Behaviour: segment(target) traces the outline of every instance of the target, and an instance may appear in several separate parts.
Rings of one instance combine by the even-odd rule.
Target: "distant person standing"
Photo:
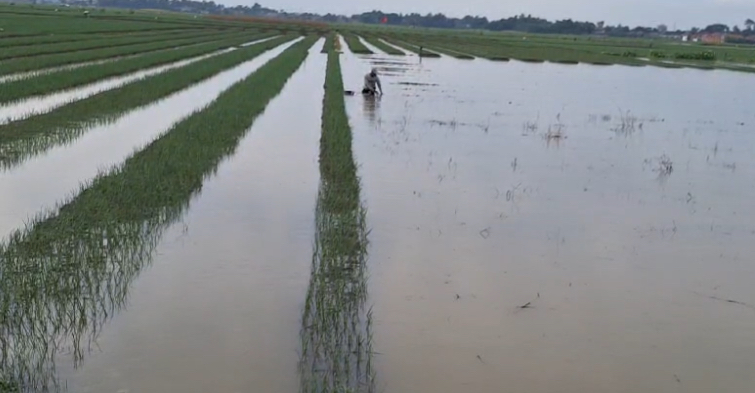
[[[372,68],[371,72],[365,75],[364,80],[364,85],[362,91],[362,95],[378,95],[378,90],[382,96],[383,91],[380,79],[379,79],[376,68]]]

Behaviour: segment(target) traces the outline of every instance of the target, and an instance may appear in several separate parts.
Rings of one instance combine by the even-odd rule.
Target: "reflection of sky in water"
[[[289,42],[238,67],[221,73],[201,83],[172,95],[147,107],[131,112],[112,124],[93,127],[72,144],[54,147],[43,156],[28,161],[12,169],[0,173],[0,236],[4,237],[43,209],[52,209],[71,193],[78,192],[80,185],[95,177],[100,171],[109,169],[131,155],[136,148],[143,146],[167,130],[176,122],[215,99],[221,92],[259,67],[294,42]]]
[[[296,369],[301,310],[309,277],[312,252],[314,213],[319,178],[317,164],[322,95],[322,78],[326,57],[319,54],[322,40],[314,45],[309,58],[257,120],[232,156],[220,164],[217,173],[206,181],[182,223],[173,227],[159,245],[152,268],[137,281],[131,291],[130,307],[105,328],[98,344],[102,351],[91,354],[83,368],[74,372],[67,363],[65,375],[72,389],[83,392],[117,391],[123,389],[134,391],[296,391],[298,384]]]
[[[363,96],[361,97],[363,104],[363,116],[369,120],[373,125],[379,115],[379,109],[381,100],[380,96]]]
[[[402,86],[403,93],[389,91],[382,99],[378,119],[362,118],[362,109],[347,101],[355,136],[355,150],[369,216],[372,272],[371,293],[377,319],[375,343],[380,353],[378,374],[397,391],[495,391],[502,386],[524,391],[670,391],[678,385],[675,373],[690,391],[703,392],[722,387],[739,391],[753,384],[753,344],[751,310],[710,298],[735,299],[755,305],[752,263],[755,214],[749,206],[755,194],[752,137],[745,130],[755,117],[743,94],[754,82],[744,73],[650,68],[573,66],[427,59],[401,76],[384,76],[386,86],[405,81],[438,86]],[[343,56],[345,80],[354,79],[369,63],[351,56]],[[662,155],[673,161],[673,172],[665,176],[660,173]],[[532,310],[515,308],[532,301]],[[625,124],[636,116],[632,130]],[[717,100],[700,99],[700,92]],[[546,137],[560,130],[561,138]]]

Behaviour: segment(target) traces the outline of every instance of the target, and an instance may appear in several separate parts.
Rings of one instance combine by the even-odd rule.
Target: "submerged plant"
[[[174,125],[169,131],[111,171],[96,178],[68,202],[52,213],[41,215],[25,229],[14,232],[8,241],[0,246],[0,362],[0,382],[24,392],[48,390],[59,386],[55,370],[56,357],[70,355],[75,366],[82,361],[88,345],[96,337],[103,326],[124,304],[130,283],[150,260],[164,230],[182,216],[194,196],[200,192],[204,180],[214,172],[221,161],[233,153],[250,126],[303,62],[317,37],[308,37],[292,46],[253,73],[218,96],[211,104]]]
[[[191,64],[138,80],[116,89],[105,91],[58,108],[50,112],[5,124],[0,126],[0,168],[11,168],[58,145],[72,142],[95,126],[114,122],[129,111],[143,107],[191,85],[211,77],[220,72],[254,58],[266,51],[293,39],[295,35],[288,35],[201,60]]]
[[[365,211],[360,202],[360,188],[351,146],[352,136],[345,110],[342,82],[338,54],[332,49],[328,55],[320,148],[320,166],[321,180],[316,208],[316,230],[309,286],[302,317],[301,340],[301,351],[299,363],[300,391],[308,393],[373,392],[375,380],[372,362],[372,313],[364,308],[367,294],[366,282],[367,238]]]
[[[0,91],[0,103],[7,103],[29,97],[49,94],[53,92],[80,86],[107,78],[119,76],[149,68],[183,60],[242,44],[249,41],[271,35],[250,35],[246,33],[241,35],[228,35],[222,36],[220,41],[210,42],[170,51],[163,51],[121,60],[104,64],[95,64],[64,71],[40,75],[25,79],[5,83]]]
[[[353,33],[349,32],[342,32],[341,35],[344,39],[351,52],[357,54],[373,54],[373,52],[363,44],[360,40],[358,36]]]

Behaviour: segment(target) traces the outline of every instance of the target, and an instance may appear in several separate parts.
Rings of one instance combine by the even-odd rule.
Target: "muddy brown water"
[[[369,231],[367,306],[371,307],[372,357],[377,392],[748,392],[755,384],[755,280],[754,141],[755,112],[746,95],[755,85],[748,75],[731,72],[488,62],[378,55],[358,57],[345,52],[341,57],[346,89],[358,90],[370,67],[388,62],[395,71],[382,76],[386,94],[380,98],[346,97]],[[297,375],[302,311],[310,278],[318,181],[317,159],[325,57],[317,43],[304,64],[253,125],[232,156],[223,161],[190,204],[185,217],[160,237],[146,269],[132,282],[120,283],[128,301],[96,333],[84,331],[84,362],[74,365],[70,351],[57,354],[57,374],[72,392],[277,392],[308,391]],[[701,100],[699,91],[716,100]]]
[[[354,96],[347,100],[370,232],[370,301],[373,306],[378,387],[390,392],[670,392],[749,391],[755,384],[755,270],[754,147],[755,112],[741,93],[755,86],[748,74],[649,68],[500,64],[483,60],[413,59],[402,75],[384,75],[385,96],[373,102]],[[342,62],[347,83],[357,84],[371,64],[383,62],[384,55],[357,57],[346,53]],[[704,101],[690,91],[691,87],[721,99]],[[432,86],[405,86],[405,81]]]

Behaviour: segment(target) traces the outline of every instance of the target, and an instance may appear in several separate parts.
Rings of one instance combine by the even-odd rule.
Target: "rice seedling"
[[[116,89],[103,92],[58,108],[50,112],[9,123],[0,126],[0,168],[11,168],[58,145],[70,143],[96,125],[115,121],[128,112],[150,104],[169,95],[208,78],[220,72],[252,59],[266,51],[294,39],[296,35],[288,35],[199,61],[188,65],[145,78]]]
[[[363,44],[355,34],[350,32],[341,32],[341,35],[344,39],[348,47],[352,53],[359,54],[373,54],[373,52]]]
[[[169,30],[129,32],[110,34],[78,34],[56,35],[44,35],[40,36],[36,35],[29,37],[25,36],[21,37],[0,39],[0,46],[7,48],[35,45],[61,43],[66,42],[71,43],[92,40],[98,40],[107,37],[111,38],[128,37],[141,37],[159,34],[165,34],[169,33],[178,34],[186,34],[199,31],[199,29],[178,28]]]
[[[152,52],[167,49],[175,49],[232,39],[241,38],[250,34],[243,32],[242,33],[228,34],[218,36],[214,35],[204,38],[195,38],[174,40],[154,43],[148,43],[109,48],[103,48],[89,51],[62,53],[6,60],[0,63],[0,75],[6,75],[21,72],[40,70],[48,68],[92,61]]]
[[[300,331],[301,349],[299,365],[300,391],[316,393],[325,392],[375,392],[375,373],[372,363],[372,312],[365,307],[367,295],[366,279],[367,237],[365,211],[360,202],[360,188],[351,146],[352,136],[345,109],[342,80],[338,55],[334,50],[328,54],[320,147],[320,167],[321,179],[316,209],[316,230],[311,273]]]
[[[80,15],[80,10],[74,15],[68,14],[42,15],[38,12],[32,12],[3,8],[2,12],[7,17],[3,17],[3,27],[8,33],[0,37],[15,37],[33,35],[55,34],[59,35],[66,34],[88,33],[92,34],[96,33],[157,30],[167,30],[186,27],[186,24],[170,23],[163,23],[144,19],[140,21],[118,20],[114,21],[103,18],[90,18],[83,20]]]
[[[382,37],[388,43],[409,51],[417,54],[422,57],[437,58],[441,57],[439,54],[425,49],[420,50],[420,47],[397,39],[392,38]]]
[[[97,64],[49,74],[44,74],[29,78],[5,83],[0,91],[0,103],[12,102],[27,97],[49,94],[53,92],[80,86],[110,77],[120,76],[147,68],[163,65],[234,46],[250,41],[270,36],[275,33],[259,33],[253,36],[247,35],[241,38],[228,39],[171,51],[154,53],[104,64]]]
[[[394,55],[405,56],[404,52],[386,44],[382,41],[376,37],[368,35],[362,35],[362,38],[368,43],[390,55]]]
[[[326,37],[325,41],[321,50],[321,53],[329,53],[329,51],[334,49],[335,48],[335,44],[336,38],[335,32],[331,32],[326,35]]]
[[[616,125],[613,129],[613,131],[619,134],[625,135],[629,135],[635,132],[636,128],[637,120],[636,116],[632,115],[630,111],[625,112],[619,109],[620,123]]]
[[[435,44],[430,44],[422,43],[414,41],[415,44],[421,44],[425,48],[429,48],[429,50],[438,53],[458,59],[463,60],[472,60],[476,58],[471,55],[460,52],[442,47]]]
[[[0,52],[0,60],[35,56],[49,54],[72,52],[105,48],[111,48],[146,43],[153,43],[183,39],[207,38],[215,36],[223,36],[226,32],[217,32],[211,34],[207,32],[195,32],[177,34],[173,32],[154,34],[146,36],[129,37],[96,39],[91,40],[46,44],[41,44],[8,48]]]
[[[291,75],[300,67],[317,37],[307,37],[289,48],[252,74],[223,93],[211,104],[175,125],[165,134],[109,172],[97,177],[74,197],[53,212],[41,215],[26,228],[15,232],[0,248],[0,343],[3,349],[1,361],[3,383],[23,391],[40,391],[57,384],[54,359],[58,356],[72,356],[75,363],[83,361],[87,339],[97,335],[105,321],[118,311],[126,298],[129,284],[148,261],[165,228],[180,218],[192,199],[201,189],[203,181],[214,172],[220,162],[233,153],[240,140],[271,99],[279,93]]]

